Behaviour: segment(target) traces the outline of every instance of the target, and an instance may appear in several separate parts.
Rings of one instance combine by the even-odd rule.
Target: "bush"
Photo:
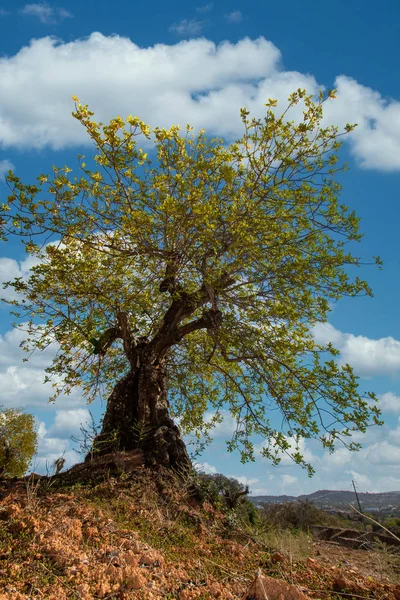
[[[308,530],[312,525],[335,526],[343,526],[343,520],[339,517],[330,514],[323,510],[319,509],[309,501],[298,502],[288,502],[280,504],[274,504],[264,505],[261,514],[262,518],[272,527],[277,527],[283,529],[295,529]]]
[[[383,521],[383,525],[388,528],[394,528],[399,529],[400,527],[400,517],[388,517]]]
[[[253,504],[246,497],[249,492],[248,487],[243,485],[234,478],[229,478],[221,474],[207,474],[194,472],[192,476],[190,488],[191,495],[202,502],[207,501],[211,503],[215,508],[225,513],[229,514],[229,519],[234,520],[248,521],[249,523],[254,524],[257,517],[257,510]]]
[[[36,451],[37,445],[37,433],[35,429],[34,417],[18,409],[9,408],[5,409],[0,409],[0,476],[19,477],[23,476]]]
[[[202,502],[207,500],[217,508],[230,510],[235,509],[243,498],[248,494],[249,490],[234,478],[229,478],[221,474],[214,474],[194,473],[192,481],[192,492],[195,497]]]

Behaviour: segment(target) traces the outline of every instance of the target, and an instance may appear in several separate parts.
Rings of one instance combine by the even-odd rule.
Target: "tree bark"
[[[119,338],[123,340],[124,351],[131,368],[127,375],[117,383],[109,399],[100,435],[95,438],[92,449],[85,460],[112,452],[142,449],[147,463],[182,469],[190,469],[191,463],[177,427],[169,416],[165,374],[163,363],[168,352],[186,336],[199,329],[214,330],[221,325],[222,314],[217,308],[215,292],[211,286],[204,283],[197,292],[189,294],[183,291],[174,295],[175,286],[169,280],[163,282],[161,291],[170,291],[172,299],[158,330],[150,342],[145,338],[135,339],[130,328],[128,316],[124,311],[117,311],[117,326],[113,328],[105,343],[96,340],[98,353],[103,356],[115,339]],[[193,314],[207,302],[211,302],[212,310],[203,310],[202,316],[188,321]],[[229,285],[232,281],[227,275],[223,275],[216,288]]]
[[[94,440],[92,449],[85,460],[119,451],[128,451],[140,448],[144,453],[146,464],[151,465],[160,465],[182,470],[190,468],[191,463],[178,428],[169,416],[167,394],[165,382],[165,374],[161,364],[150,364],[146,362],[132,370],[117,383],[108,400],[101,432]]]

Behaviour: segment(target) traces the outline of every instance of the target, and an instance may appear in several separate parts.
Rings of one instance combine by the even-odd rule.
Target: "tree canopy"
[[[254,457],[253,435],[266,439],[262,453],[276,462],[287,451],[297,463],[306,464],[299,450],[293,450],[291,439],[317,438],[331,451],[339,438],[355,449],[350,437],[352,431],[364,431],[370,422],[380,423],[374,393],[360,395],[356,377],[349,365],[339,366],[334,347],[317,345],[310,330],[316,322],[328,320],[329,304],[343,296],[372,295],[366,282],[350,274],[361,261],[347,249],[347,243],[361,240],[358,218],[338,200],[341,188],[336,175],[346,167],[337,160],[341,136],[352,132],[352,124],[343,130],[323,124],[323,102],[333,100],[333,91],[314,99],[301,89],[290,96],[288,108],[279,115],[274,99],[267,102],[263,119],[253,118],[245,108],[240,111],[244,129],[242,139],[230,144],[190,128],[151,129],[137,117],[115,118],[105,125],[94,120],[94,114],[76,99],[74,117],[82,123],[97,149],[90,167],[80,155],[78,169],[54,167],[51,175],[41,174],[36,185],[26,185],[11,171],[7,178],[11,191],[0,212],[3,239],[21,236],[28,254],[38,259],[29,277],[8,283],[20,295],[13,301],[14,313],[27,329],[26,350],[43,349],[53,342],[59,350],[46,375],[54,380],[55,397],[79,385],[89,400],[110,392],[139,354],[129,354],[120,328],[129,328],[137,347],[146,342],[164,362],[170,409],[183,432],[207,432],[228,409],[238,425],[228,447],[240,449],[243,461]],[[203,418],[208,409],[215,414],[211,423]],[[277,426],[276,409],[282,419]]]
[[[19,477],[23,476],[27,469],[36,451],[37,443],[37,433],[35,429],[35,422],[33,416],[17,409],[12,408],[0,409],[0,476]]]

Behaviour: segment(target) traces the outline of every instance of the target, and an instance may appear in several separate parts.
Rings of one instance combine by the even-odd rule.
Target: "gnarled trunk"
[[[190,468],[191,464],[185,446],[178,429],[169,415],[164,371],[161,365],[145,363],[133,369],[117,383],[112,393],[109,397],[100,435],[96,437],[93,443],[93,447],[86,460],[115,451],[127,451],[140,448],[144,452],[146,463],[150,465],[158,464],[168,467],[183,469]]]
[[[160,285],[160,291],[169,291],[173,298],[158,330],[150,342],[144,336],[136,340],[130,328],[128,316],[124,311],[117,311],[117,325],[104,332],[98,340],[94,340],[95,352],[104,356],[109,346],[118,338],[122,339],[125,355],[131,367],[129,373],[118,382],[109,398],[101,432],[93,442],[93,447],[86,459],[116,451],[143,449],[147,464],[159,464],[169,467],[188,469],[191,464],[179,431],[169,415],[165,376],[163,364],[168,352],[186,336],[200,329],[215,330],[221,323],[222,316],[216,305],[216,296],[210,285],[203,284],[197,292],[189,294],[181,290],[177,293],[177,289],[168,278]],[[201,317],[188,321],[195,311],[210,301],[212,305],[212,310],[204,310]],[[219,286],[229,285],[231,280],[223,275]]]

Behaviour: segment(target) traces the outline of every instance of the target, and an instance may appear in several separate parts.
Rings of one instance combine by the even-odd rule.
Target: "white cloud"
[[[69,443],[67,439],[63,439],[54,437],[50,437],[48,434],[47,428],[44,422],[40,422],[38,430],[38,447],[37,456],[41,458],[49,454],[54,455],[60,456],[63,452],[67,450]]]
[[[259,487],[257,488],[253,488],[251,491],[250,495],[253,496],[257,496],[274,495],[272,494],[271,493],[271,489],[269,488],[263,487]]]
[[[209,12],[213,10],[214,6],[213,2],[209,2],[209,3],[199,6],[196,7],[196,11],[199,13],[205,13]]]
[[[398,427],[395,428],[390,431],[389,436],[389,442],[397,446],[400,446],[400,416],[398,422],[399,423]]]
[[[61,437],[55,437],[53,431],[49,430],[44,422],[40,421],[37,426],[38,436],[38,446],[37,453],[34,458],[31,465],[30,470],[42,474],[54,474],[53,462],[62,456],[65,460],[64,470],[69,468],[74,464],[82,460],[76,452],[71,448],[71,444],[69,440]],[[79,433],[77,430],[72,433]]]
[[[253,487],[256,484],[260,482],[260,480],[256,478],[247,478],[246,476],[228,475],[228,477],[236,479],[241,485],[245,487],[248,486],[250,491],[250,494],[254,494]]]
[[[338,92],[338,101],[330,104],[329,110],[327,114],[329,119],[334,119],[339,125],[344,125],[346,120],[352,123],[358,123],[358,127],[350,137],[353,153],[363,167],[379,169],[385,171],[400,170],[400,102],[393,99],[385,99],[379,92],[360,84],[355,79],[342,75],[336,78],[335,86]]]
[[[389,391],[383,394],[378,395],[379,401],[378,405],[380,409],[384,412],[389,412],[400,413],[400,396],[396,396],[394,393]]]
[[[330,342],[336,347],[343,341],[343,334],[332,325],[329,323],[318,322],[313,326],[312,331],[313,337],[317,344],[325,345]]]
[[[91,422],[91,418],[88,409],[82,408],[76,408],[78,409],[62,410],[58,410],[56,413],[54,422],[49,431],[52,436],[56,436],[62,439],[70,438],[73,435],[77,434],[80,430],[81,425],[87,427]]]
[[[205,25],[204,22],[197,19],[184,19],[176,23],[174,23],[169,27],[169,31],[175,33],[181,37],[192,37],[200,35]]]
[[[374,465],[382,465],[386,466],[391,465],[396,465],[400,467],[400,447],[391,444],[385,441],[384,441],[379,444],[374,445],[368,449],[367,459]]]
[[[204,38],[185,41],[170,45],[162,44],[141,48],[127,38],[92,33],[87,39],[78,39],[67,43],[51,37],[36,39],[13,56],[0,58],[0,73],[3,93],[0,100],[0,145],[31,148],[49,146],[55,149],[89,143],[83,128],[71,119],[71,95],[75,94],[95,111],[98,120],[105,121],[115,115],[137,114],[152,126],[169,126],[173,123],[185,124],[189,122],[196,128],[204,127],[209,133],[230,139],[237,138],[243,130],[238,110],[245,105],[257,117],[265,112],[264,103],[268,97],[279,98],[284,109],[289,93],[302,86],[313,94],[321,87],[312,75],[283,70],[279,48],[263,38],[252,40],[245,38],[236,43],[224,42],[218,45]],[[384,99],[377,91],[361,85],[353,79],[340,75],[331,87],[338,88],[337,99],[326,104],[326,121],[341,126],[348,122],[359,122],[359,127],[347,138],[357,160],[365,167],[389,170],[400,169],[400,101]],[[174,30],[183,35],[199,35],[203,22],[193,19],[174,24]],[[24,93],[28,85],[31,92],[29,96]]]
[[[215,474],[218,472],[217,471],[216,467],[212,465],[207,462],[199,462],[201,463],[196,463],[195,462],[194,467],[198,472],[208,474]]]
[[[11,14],[10,11],[6,10],[7,9],[0,8],[0,17],[7,16]]]
[[[37,17],[42,23],[47,24],[54,24],[61,20],[72,18],[73,15],[66,9],[61,7],[55,7],[48,4],[49,3],[33,3],[27,4],[20,10],[20,14],[24,16],[30,16]]]
[[[118,113],[124,115],[137,114],[151,125],[169,126],[173,123],[191,122],[197,128],[204,127],[216,134],[235,136],[243,130],[238,111],[254,95],[260,107],[268,95],[287,95],[300,84],[313,83],[313,78],[286,75],[283,79],[275,76],[280,54],[275,46],[262,38],[254,41],[244,39],[235,44],[225,42],[217,46],[213,42],[203,39],[184,41],[169,46],[160,44],[147,48],[140,48],[128,39],[117,36],[107,37],[94,32],[89,38],[66,43],[47,37],[35,40],[13,57],[0,59],[0,73],[3,93],[0,99],[0,144],[4,146],[61,148],[89,142],[82,127],[71,118],[71,95],[75,94],[94,109],[99,120],[105,121]],[[249,82],[269,78],[270,83],[260,87]],[[28,84],[30,91],[29,99],[24,92]]]
[[[366,490],[370,490],[372,486],[372,484],[371,480],[367,475],[359,473],[353,470],[346,470],[345,473],[351,476],[352,480],[356,482],[358,487],[359,486],[363,488],[362,489]]]
[[[243,16],[241,12],[237,10],[235,10],[225,15],[225,18],[228,23],[233,24],[239,23],[243,20]]]
[[[373,339],[363,336],[344,333],[336,329],[329,323],[318,323],[313,328],[314,339],[320,344],[325,344],[330,341],[340,352],[340,363],[349,363],[354,369],[358,375],[368,378],[377,375],[394,375],[398,373],[400,369],[400,342],[392,337],[386,337],[378,339]],[[390,404],[387,397],[383,402],[386,407]]]
[[[394,435],[396,429],[390,429],[388,425],[381,427],[374,427],[369,429],[366,434],[357,436],[357,440],[364,444],[359,452],[352,452],[343,447],[330,454],[326,452],[318,463],[315,476],[305,488],[320,489],[351,489],[351,480],[354,479],[360,491],[380,492],[400,489],[400,435],[397,441]]]
[[[222,421],[213,428],[210,433],[213,438],[222,437],[226,438],[232,435],[236,431],[237,425],[237,421],[231,415],[228,411],[221,411]],[[204,417],[205,423],[210,423],[215,413],[211,412],[207,412]]]
[[[0,258],[0,298],[3,298],[7,300],[12,300],[18,297],[18,296],[12,287],[4,289],[2,285],[8,281],[12,281],[18,277],[25,279],[28,277],[30,269],[39,262],[36,258],[28,256],[25,260],[19,262],[14,259],[5,257]],[[0,306],[6,306],[0,304]]]
[[[329,453],[325,454],[324,458],[325,464],[328,464],[332,466],[336,466],[340,467],[351,462],[352,458],[352,454],[348,451],[346,447],[339,447],[331,454]]]
[[[291,485],[295,484],[298,480],[298,478],[289,474],[283,474],[281,478],[283,484],[287,485]]]
[[[12,162],[6,159],[7,160],[1,160],[0,163],[0,180],[4,180],[6,175],[9,170],[15,170],[15,167]]]
[[[385,441],[384,436],[389,434],[386,429],[382,434],[380,441],[366,446],[358,452],[351,452],[343,448],[338,450],[332,455],[325,453],[314,465],[316,472],[312,478],[308,478],[305,472],[301,471],[295,466],[286,465],[268,468],[276,475],[269,485],[263,485],[266,480],[260,477],[261,485],[251,490],[253,495],[274,495],[287,492],[286,487],[290,485],[290,494],[295,496],[310,493],[317,490],[352,490],[352,479],[356,482],[359,491],[378,492],[400,490],[400,447]]]
[[[22,361],[27,355],[19,346],[27,335],[19,329],[13,329],[0,336],[0,404],[9,407],[39,407],[50,410],[54,409],[54,404],[49,404],[48,400],[53,392],[51,383],[44,384],[44,369],[51,364],[57,350],[55,344],[40,352],[35,352],[29,360],[29,364]],[[80,389],[76,389],[68,397],[60,397],[57,401],[57,408],[70,408],[85,405]]]
[[[307,444],[306,440],[302,438],[298,439],[294,437],[285,437],[289,445],[287,452],[279,452],[278,456],[281,457],[280,466],[291,466],[294,464],[291,455],[300,452],[306,462],[315,465],[318,461],[318,457],[312,452]],[[255,454],[261,453],[263,449],[269,446],[269,440],[266,440],[260,444],[255,444],[254,446]],[[262,460],[267,460],[263,456]]]

